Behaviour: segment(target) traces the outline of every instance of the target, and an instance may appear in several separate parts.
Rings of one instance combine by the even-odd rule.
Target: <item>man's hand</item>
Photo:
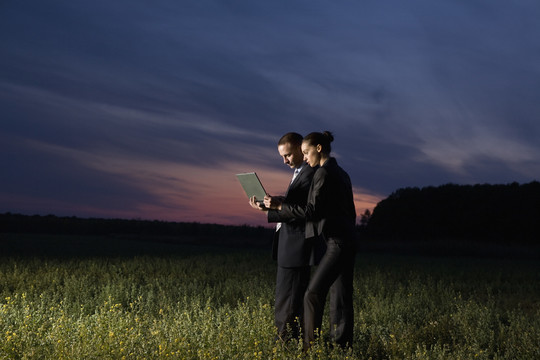
[[[285,198],[281,196],[277,196],[273,197],[267,194],[264,198],[264,205],[265,207],[270,209],[281,210],[281,206]]]
[[[257,202],[256,198],[254,195],[253,197],[249,199],[249,204],[250,204],[252,208],[262,211],[267,211],[268,209],[264,206],[262,202]]]

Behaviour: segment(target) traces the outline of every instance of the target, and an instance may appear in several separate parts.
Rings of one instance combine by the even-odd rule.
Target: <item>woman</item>
[[[327,249],[310,282],[304,298],[304,347],[309,348],[320,331],[327,294],[330,290],[330,334],[332,339],[341,346],[352,346],[353,336],[353,272],[355,253],[355,229],[356,215],[351,182],[348,175],[337,163],[336,159],[330,156],[333,136],[329,131],[322,133],[314,132],[303,138],[302,147],[305,161],[312,167],[318,167],[314,175],[308,196],[308,203],[304,209],[284,202],[279,208],[283,212],[289,212],[298,216],[304,216],[306,220],[306,238],[322,237],[326,241]]]

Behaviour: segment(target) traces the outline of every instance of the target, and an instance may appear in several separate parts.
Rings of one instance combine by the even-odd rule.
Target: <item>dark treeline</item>
[[[238,226],[211,224],[203,224],[195,222],[174,222],[139,220],[112,219],[92,218],[62,217],[51,215],[44,216],[36,215],[30,216],[10,213],[0,214],[0,232],[9,233],[61,234],[72,235],[80,235],[115,236],[126,235],[152,237],[191,237],[204,240],[208,240],[224,238],[251,239],[270,239],[273,230],[261,226],[255,227],[246,225]]]
[[[437,187],[411,188],[399,189],[378,204],[367,221],[364,214],[365,232],[372,239],[387,239],[396,241],[451,240],[514,244],[540,244],[540,183],[535,181],[527,184],[512,183],[505,185],[461,185],[449,184]]]
[[[359,245],[364,246],[385,240],[402,243],[445,241],[466,242],[482,244],[493,243],[512,245],[540,245],[540,183],[536,181],[527,184],[487,185],[461,185],[449,184],[437,187],[403,188],[395,191],[387,198],[379,202],[372,213],[366,212],[359,218],[358,235]],[[246,245],[267,246],[272,240],[273,228],[247,226],[237,226],[183,222],[67,217],[11,214],[0,214],[0,233],[87,235],[125,237],[172,242],[197,242],[209,244]]]

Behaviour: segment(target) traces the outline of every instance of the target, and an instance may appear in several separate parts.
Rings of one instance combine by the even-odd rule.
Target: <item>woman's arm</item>
[[[310,221],[315,221],[321,218],[324,210],[326,182],[328,173],[325,168],[320,167],[315,173],[311,184],[306,207],[287,203],[282,203],[280,213],[285,217],[290,217],[301,218]]]

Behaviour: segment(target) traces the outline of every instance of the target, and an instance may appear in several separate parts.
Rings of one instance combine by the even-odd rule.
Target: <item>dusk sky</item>
[[[329,130],[334,133],[333,154],[352,179],[358,215],[399,188],[461,184],[527,182],[540,179],[540,2],[536,0],[344,1],[171,0],[15,1],[0,1],[0,212],[66,216],[117,218],[232,224],[265,225],[265,216],[251,207],[234,173],[256,171],[270,194],[283,194],[292,175],[277,153],[277,140],[289,130],[301,133]]]

